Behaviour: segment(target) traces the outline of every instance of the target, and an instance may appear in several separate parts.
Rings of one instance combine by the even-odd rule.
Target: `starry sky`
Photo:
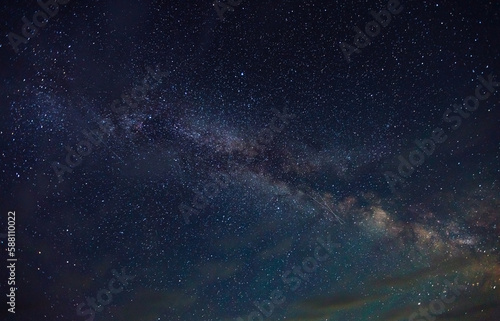
[[[0,4],[3,39],[0,43],[2,94],[0,117],[0,236],[2,266],[7,260],[7,212],[16,211],[16,314],[10,313],[6,302],[8,270],[2,267],[0,282],[3,297],[0,320],[256,321],[413,320],[500,320],[500,116],[500,1],[309,1],[108,1],[59,1],[58,7],[18,0]],[[38,19],[35,35],[29,34],[33,19]]]

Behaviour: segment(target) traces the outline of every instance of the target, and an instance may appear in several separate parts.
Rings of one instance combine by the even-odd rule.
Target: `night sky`
[[[3,39],[1,43],[0,168],[1,320],[254,321],[349,321],[500,320],[500,1],[310,1],[205,0],[201,1],[63,1],[13,1],[0,4]],[[8,212],[15,212],[15,243],[8,240]],[[7,304],[11,290],[10,281],[14,281],[15,307]],[[7,266],[16,257],[14,279]]]

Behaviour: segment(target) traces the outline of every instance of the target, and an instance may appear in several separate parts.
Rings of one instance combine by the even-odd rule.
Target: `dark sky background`
[[[220,20],[211,1],[69,1],[28,41],[19,45],[17,54],[9,43],[8,33],[21,34],[23,15],[29,19],[41,8],[33,1],[3,1],[0,7],[3,36],[0,46],[2,93],[0,108],[0,233],[7,233],[7,211],[16,211],[16,314],[7,312],[8,269],[2,268],[0,320],[128,320],[153,321],[176,320],[280,320],[309,321],[359,320],[409,321],[432,320],[419,311],[446,294],[450,296],[449,282],[463,286],[461,293],[431,316],[437,320],[500,320],[500,185],[499,87],[455,128],[443,119],[446,110],[474,93],[480,76],[500,82],[500,1],[401,1],[402,11],[347,62],[339,44],[353,45],[356,30],[373,20],[370,11],[387,10],[387,1],[243,1]],[[437,127],[448,137],[393,191],[386,179],[388,171],[398,175],[399,156],[406,158],[417,148],[415,140],[429,139]],[[102,138],[60,181],[53,168],[55,161],[66,167],[67,150],[86,139],[82,131],[98,131],[99,126],[109,128]],[[106,304],[98,305],[94,318],[77,314],[79,303],[86,303],[81,311],[91,311],[86,298],[96,297],[122,269],[135,277]],[[281,277],[313,256],[320,237],[339,245],[310,272],[289,275],[297,280],[289,284]],[[158,78],[142,99],[121,115],[113,111],[112,102],[133,92],[153,70]],[[269,313],[259,312],[253,302],[268,300],[277,288],[286,299]],[[7,240],[1,235],[1,266],[7,266]],[[263,143],[263,133],[272,133],[272,139]],[[184,208],[193,210],[187,221]],[[285,112],[286,122],[275,117]]]

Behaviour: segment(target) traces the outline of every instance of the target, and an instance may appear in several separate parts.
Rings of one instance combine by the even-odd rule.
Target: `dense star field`
[[[365,321],[500,320],[500,2],[451,0],[281,1],[218,0],[188,1],[141,1],[13,0],[0,4],[3,38],[1,43],[0,168],[1,320],[230,321]]]

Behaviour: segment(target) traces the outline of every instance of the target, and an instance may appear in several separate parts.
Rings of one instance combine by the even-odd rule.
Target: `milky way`
[[[8,282],[13,272],[2,273],[2,291],[13,304],[2,303],[2,320],[100,320],[330,320],[499,320],[500,150],[498,109],[500,81],[499,48],[500,4],[491,0],[476,5],[463,1],[324,1],[254,2],[228,0],[211,2],[94,2],[59,1],[58,8],[18,1],[2,4],[4,40],[1,45],[3,94],[0,133],[2,145],[0,166],[2,182],[0,235],[4,264],[15,247],[15,289]],[[7,215],[15,210],[15,244],[9,239]],[[35,19],[36,35],[29,36],[25,25]]]

